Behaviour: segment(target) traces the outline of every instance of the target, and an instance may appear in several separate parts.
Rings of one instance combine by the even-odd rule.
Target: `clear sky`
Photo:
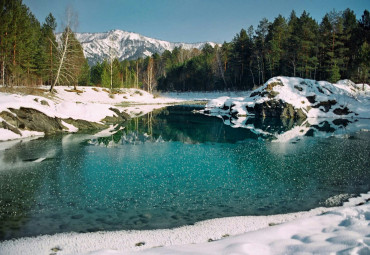
[[[335,10],[342,11],[348,8],[353,10],[359,20],[365,9],[370,9],[370,0],[23,0],[40,22],[44,22],[46,16],[51,12],[58,21],[57,33],[61,30],[61,20],[64,16],[65,10],[69,5],[77,12],[79,24],[76,32],[104,32],[114,29],[119,29],[139,33],[146,36],[173,42],[196,42],[211,41],[219,43],[230,40],[243,28],[247,29],[251,24],[256,28],[260,20],[264,17],[271,21],[280,14],[287,18],[293,9],[299,17],[304,9],[315,19],[320,22],[325,13]]]

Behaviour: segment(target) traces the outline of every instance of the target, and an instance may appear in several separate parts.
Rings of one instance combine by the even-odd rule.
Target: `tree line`
[[[230,41],[214,47],[207,45],[201,50],[176,48],[171,52],[166,50],[162,55],[155,54],[144,59],[118,61],[114,60],[115,87],[136,87],[151,90],[170,91],[201,91],[224,90],[249,90],[262,84],[272,77],[280,75],[330,81],[335,82],[341,79],[350,79],[356,82],[368,82],[369,77],[370,49],[370,15],[366,9],[359,20],[351,9],[347,9],[342,12],[332,11],[326,14],[319,23],[315,20],[305,11],[298,17],[293,10],[288,19],[280,15],[270,22],[265,18],[260,21],[256,30],[251,25],[247,30],[243,29]],[[108,82],[107,77],[110,64],[106,61],[91,68],[91,83],[107,86]]]
[[[356,82],[369,82],[370,46],[370,18],[369,13],[366,9],[359,21],[352,10],[348,9],[342,12],[331,11],[325,15],[320,23],[316,22],[305,10],[299,18],[293,10],[288,20],[280,15],[271,22],[263,18],[255,30],[251,25],[247,30],[242,29],[231,42],[225,42],[219,47],[205,47],[199,55],[169,68],[165,76],[158,77],[158,90],[177,90],[181,91],[196,90],[247,90],[262,84],[272,77],[280,75],[330,81],[335,82],[341,79],[350,79]]]
[[[51,13],[46,17],[43,25],[38,21],[26,5],[22,4],[22,0],[0,0],[0,84],[12,86],[23,85],[27,85],[31,86],[43,84],[48,85],[58,84],[69,85],[88,85],[90,82],[89,67],[83,53],[83,49],[72,31],[71,24],[68,20],[64,30],[60,36],[60,40],[56,40],[55,31],[57,24],[55,18]]]
[[[161,54],[156,53],[149,57],[120,61],[112,55],[107,59],[90,67],[83,53],[83,49],[73,33],[73,23],[68,21],[61,35],[55,36],[56,21],[51,12],[41,25],[22,0],[0,0],[0,84],[13,86],[20,85],[96,85],[111,88],[141,88],[151,92],[155,90],[172,91],[249,90],[266,82],[269,78],[279,75],[307,78],[335,82],[341,79],[350,79],[356,82],[368,82],[370,57],[370,15],[366,9],[359,20],[351,9],[342,12],[332,11],[326,14],[319,23],[305,11],[298,17],[294,11],[286,18],[280,15],[271,22],[265,18],[260,21],[256,29],[251,26],[247,29],[242,29],[231,41],[212,47],[207,44],[201,50],[195,49],[187,50],[178,47],[171,51],[166,50]]]

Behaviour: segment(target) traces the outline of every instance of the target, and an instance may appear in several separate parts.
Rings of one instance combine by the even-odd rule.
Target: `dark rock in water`
[[[334,125],[335,124],[337,126],[344,126],[344,127],[348,126],[349,122],[350,123],[352,122],[347,119],[336,119],[332,121]]]
[[[335,132],[336,129],[332,127],[331,126],[328,121],[324,121],[322,122],[318,125],[312,125],[311,127],[319,131],[328,132],[326,133],[331,133]]]
[[[26,162],[33,162],[37,160],[39,158],[31,158],[29,159],[24,159],[21,161]]]
[[[346,107],[342,108],[337,108],[333,110],[333,113],[337,115],[348,115],[349,113],[353,113]]]
[[[127,113],[123,112],[120,112],[118,109],[114,108],[111,107],[110,110],[114,112],[117,116],[106,116],[102,121],[105,123],[109,124],[116,123],[120,123],[130,119],[130,117]]]
[[[82,214],[79,214],[71,216],[71,219],[80,219],[84,217],[84,215]]]
[[[231,108],[229,106],[223,105],[224,106],[220,109],[225,110],[229,110]]]
[[[247,107],[247,111],[250,113],[254,114],[258,117],[270,117],[291,118],[298,119],[302,118],[304,119],[307,117],[305,113],[300,109],[296,110],[291,104],[284,102],[281,100],[275,101],[277,100],[269,100],[271,101],[266,101],[260,104],[255,104],[254,108],[250,107]]]
[[[77,120],[70,118],[66,119],[63,119],[63,121],[76,127],[80,130],[97,130],[105,128],[106,126],[102,124],[94,122],[90,122],[85,120]]]
[[[337,104],[337,101],[335,100],[329,100],[327,101],[322,101],[317,104],[312,106],[314,108],[318,108],[322,106],[324,107],[324,112],[328,112],[331,108],[332,106]]]

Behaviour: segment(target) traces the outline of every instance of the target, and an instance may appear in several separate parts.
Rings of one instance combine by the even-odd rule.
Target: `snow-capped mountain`
[[[166,41],[150,38],[136,33],[119,30],[113,30],[103,33],[76,33],[76,37],[83,47],[85,56],[88,60],[89,64],[93,65],[104,60],[109,58],[110,46],[112,49],[113,55],[120,60],[129,59],[135,59],[142,57],[150,56],[155,53],[161,53],[167,50],[171,51],[176,47],[181,47],[185,49],[189,49],[194,48],[201,49],[207,42],[199,43],[174,43]],[[217,44],[212,42],[208,42],[213,47]]]

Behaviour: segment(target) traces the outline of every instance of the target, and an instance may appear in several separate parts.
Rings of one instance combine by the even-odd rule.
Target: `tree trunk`
[[[251,62],[250,64],[250,69],[249,67],[251,74],[254,88],[256,86],[253,72],[251,66]]]
[[[3,56],[2,67],[2,85],[5,86],[5,56]]]
[[[227,88],[227,85],[224,74],[224,69],[223,71],[222,65],[219,54],[219,52],[217,52],[216,55],[218,65],[220,73],[224,82],[225,87]]]
[[[51,86],[50,88],[50,92],[52,92],[54,87],[57,83],[59,80],[59,78],[62,66],[64,62],[64,60],[68,45],[69,32],[67,32],[66,35],[65,42],[62,55],[59,65],[55,81],[54,82]]]
[[[136,88],[138,88],[138,60],[136,63],[136,82],[135,80],[136,85],[135,83]]]
[[[52,46],[53,46],[51,41],[49,42],[50,44],[50,63],[49,78],[49,84],[52,84],[52,70],[53,66],[52,51]]]

